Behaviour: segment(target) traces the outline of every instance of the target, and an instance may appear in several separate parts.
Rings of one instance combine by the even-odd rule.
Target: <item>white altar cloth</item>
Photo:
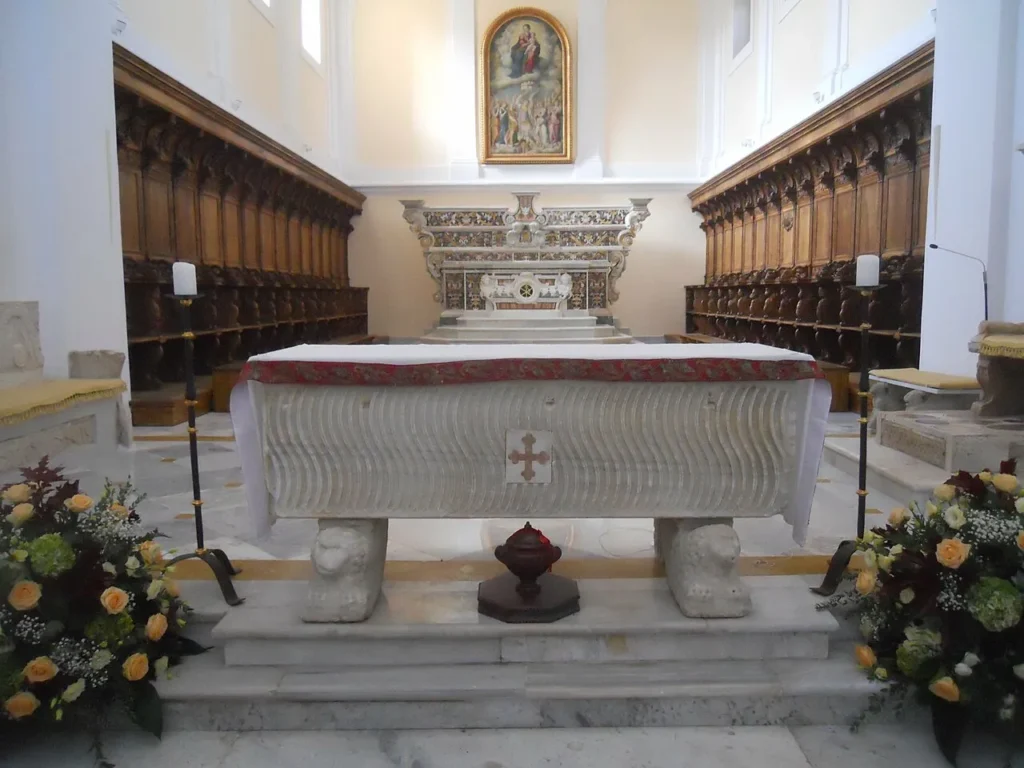
[[[304,345],[252,357],[231,397],[231,413],[244,477],[250,522],[257,536],[266,536],[273,522],[266,472],[271,457],[264,440],[266,414],[262,413],[264,387],[322,385],[342,388],[412,386],[428,372],[423,386],[466,386],[485,381],[530,380],[591,378],[595,371],[598,381],[630,383],[644,381],[727,383],[733,379],[721,378],[723,371],[740,374],[742,382],[791,380],[797,409],[795,431],[798,459],[783,516],[792,527],[795,541],[804,543],[825,434],[831,394],[811,356],[756,344],[688,345],[636,345],[387,345],[353,346]],[[286,413],[275,416],[277,430]],[[750,455],[751,463],[762,460],[755,452]],[[358,461],[358,453],[339,460]],[[540,376],[528,369],[532,367],[544,370]],[[324,517],[310,509],[307,517]],[[640,508],[633,516],[645,516]],[[702,378],[684,378],[698,373]],[[679,370],[689,371],[681,379]]]

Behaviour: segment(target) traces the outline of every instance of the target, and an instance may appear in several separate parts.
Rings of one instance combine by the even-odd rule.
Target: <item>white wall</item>
[[[321,0],[324,49],[324,63],[318,67],[304,54],[301,43],[301,0],[272,0],[269,8],[260,0],[109,0],[120,22],[114,29],[114,40],[144,60],[179,81],[192,90],[333,175],[342,175],[330,132],[338,115],[332,116],[330,104],[334,80],[329,60],[334,52],[328,50],[337,4],[334,0]]]
[[[1024,294],[1024,267],[1021,263],[1024,234],[1020,221],[1024,196],[1024,159],[1014,148],[1024,140],[1024,105],[1017,95],[1024,86],[1021,70],[1020,0],[989,0],[983,3],[965,3],[961,0],[938,0],[928,241],[980,258],[987,263],[990,288],[989,313],[991,319],[1024,320],[1020,297]],[[941,251],[929,251],[926,256],[920,368],[956,374],[973,374],[977,358],[966,349],[983,315],[983,293],[979,264]]]
[[[750,54],[733,60],[731,48],[733,0],[701,0],[700,37],[702,68],[702,137],[699,166],[708,176],[727,168],[934,37],[933,0],[753,0],[753,21]],[[968,0],[956,0],[969,7],[976,5]]]
[[[107,0],[36,0],[4,3],[0,33],[0,300],[39,301],[41,341],[47,377],[66,377],[68,351],[96,349],[127,351],[116,159],[112,53],[110,40],[112,16]]]

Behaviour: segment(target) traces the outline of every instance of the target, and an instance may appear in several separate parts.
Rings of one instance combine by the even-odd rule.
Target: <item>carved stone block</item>
[[[37,302],[0,302],[0,388],[17,386],[42,380],[43,358],[39,336],[39,315]]]

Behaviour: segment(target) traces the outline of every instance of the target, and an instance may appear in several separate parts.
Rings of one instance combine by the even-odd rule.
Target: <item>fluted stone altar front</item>
[[[830,397],[817,365],[808,356],[758,345],[733,344],[692,347],[685,345],[298,347],[251,358],[233,398],[232,411],[253,521],[265,532],[276,518],[316,518],[321,522],[311,556],[315,568],[304,618],[308,621],[362,621],[372,613],[381,589],[389,518],[509,518],[538,521],[548,518],[655,517],[657,546],[674,597],[685,614],[698,617],[738,617],[750,611],[749,592],[735,570],[740,548],[731,519],[785,515],[799,541],[806,529]]]

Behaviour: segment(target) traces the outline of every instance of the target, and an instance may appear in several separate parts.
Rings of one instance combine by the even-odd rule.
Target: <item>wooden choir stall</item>
[[[870,308],[873,359],[866,363],[873,367],[916,367],[918,363],[930,147],[934,44],[929,43],[693,191],[690,196],[706,236],[706,282],[687,288],[686,332],[679,341],[727,340],[756,342],[808,353],[838,371],[860,370],[861,297],[854,289],[856,256],[865,253],[881,255],[881,290],[875,293]]]
[[[185,421],[182,344],[177,304],[171,300],[171,264],[178,260],[196,263],[200,295],[192,307],[199,392],[199,413],[211,408],[215,381],[226,392],[237,378],[241,362],[253,355],[305,342],[367,343],[367,289],[349,285],[347,243],[352,218],[360,213],[364,196],[121,48],[114,46],[118,170],[133,420],[136,425],[170,425]]]

